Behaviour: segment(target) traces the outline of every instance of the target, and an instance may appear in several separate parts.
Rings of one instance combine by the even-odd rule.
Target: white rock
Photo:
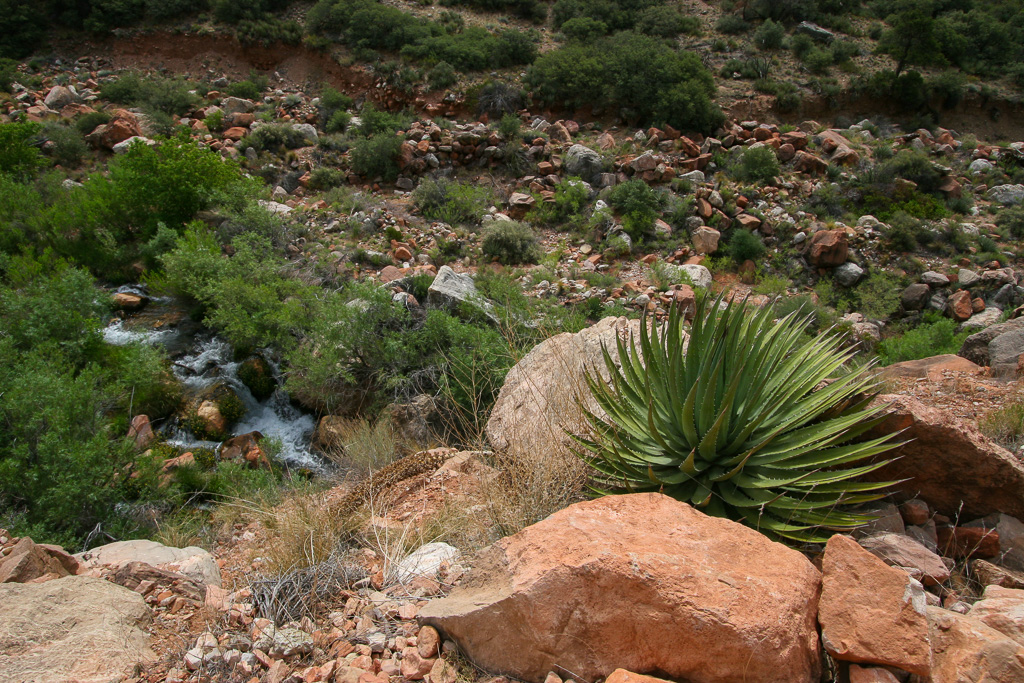
[[[443,562],[453,563],[461,556],[458,549],[446,543],[437,542],[427,544],[422,546],[392,567],[391,572],[394,580],[404,583],[418,577],[435,578]]]

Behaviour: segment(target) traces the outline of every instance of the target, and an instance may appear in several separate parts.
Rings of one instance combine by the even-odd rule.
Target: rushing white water
[[[165,297],[149,297],[150,301],[144,312],[128,320],[115,320],[103,330],[104,340],[111,344],[122,345],[137,343],[159,345],[171,351],[187,349],[186,353],[172,361],[173,372],[189,394],[197,394],[217,383],[223,383],[230,387],[245,405],[246,413],[233,429],[235,435],[256,431],[281,443],[281,451],[277,456],[289,465],[319,471],[324,469],[323,462],[310,452],[310,441],[315,425],[314,419],[291,404],[286,393],[280,389],[264,401],[258,401],[236,375],[240,364],[233,360],[231,346],[217,336],[194,337],[173,325],[157,329],[140,324],[148,312],[174,307],[174,301]],[[186,448],[206,447],[216,449],[220,444],[200,440],[181,425],[167,429],[169,443]],[[127,285],[116,291],[148,297],[143,286]],[[279,383],[281,379],[277,365],[267,362]]]
[[[309,450],[310,439],[315,425],[314,418],[294,407],[283,390],[279,389],[265,401],[257,401],[237,376],[240,363],[233,361],[230,345],[218,337],[213,337],[199,343],[194,352],[175,361],[173,367],[176,377],[190,390],[197,393],[217,383],[226,384],[237,394],[246,407],[246,415],[234,426],[234,432],[239,434],[255,431],[280,441],[282,447],[279,457],[291,465],[317,470],[322,469],[322,463]],[[180,429],[173,438],[177,444],[190,447],[211,446]],[[278,370],[272,363],[268,363],[277,378]]]

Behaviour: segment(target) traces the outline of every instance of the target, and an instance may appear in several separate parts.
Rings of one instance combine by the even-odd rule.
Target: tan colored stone
[[[1024,646],[1024,590],[1017,590],[989,584],[984,591],[983,598],[972,606],[968,616],[979,620],[988,626],[1008,636],[1020,644]]]
[[[835,534],[827,543],[822,563],[822,590],[818,615],[824,647],[833,658],[844,661],[894,666],[912,673],[927,675],[930,668],[930,653],[925,595],[922,587],[905,572],[890,566],[863,548],[850,537]]]
[[[925,378],[936,380],[942,379],[945,372],[962,372],[974,374],[979,373],[983,368],[968,360],[953,354],[944,354],[926,358],[895,363],[884,368],[883,373],[886,377]]]
[[[66,553],[61,549],[55,546],[44,546],[36,543],[29,537],[23,537],[11,548],[9,553],[0,559],[0,583],[24,583],[46,578],[57,578],[74,574],[78,563],[71,559],[71,564],[62,561]],[[60,551],[59,555],[47,549],[50,547]]]
[[[947,312],[956,322],[963,322],[970,318],[973,313],[973,307],[970,293],[965,290],[958,290],[948,298],[946,308]]]
[[[929,607],[930,637],[932,645],[932,683],[1019,683],[1024,680],[1024,648],[1014,640],[974,618],[936,607]]]
[[[434,625],[483,669],[540,683],[551,669],[570,671],[576,679],[594,680],[620,667],[640,673],[655,673],[696,683],[740,683],[744,681],[800,683],[818,679],[819,666],[816,615],[820,575],[803,555],[735,522],[702,514],[690,506],[663,495],[651,493],[612,496],[575,504],[512,536],[502,539],[480,554],[469,577],[446,598],[428,603],[419,614],[421,622]]]
[[[0,584],[0,682],[31,681],[35,683],[107,683],[131,674],[136,664],[154,659],[144,629],[152,619],[142,596],[118,585],[94,577],[69,576],[40,584]]]
[[[886,669],[874,667],[868,668],[859,666],[854,664],[849,667],[849,683],[899,683],[899,679]]]
[[[904,430],[900,437],[906,444],[879,457],[894,460],[867,476],[875,479],[899,481],[895,488],[909,496],[923,499],[939,512],[949,517],[970,519],[1000,512],[1019,518],[1024,517],[1024,465],[1010,452],[986,438],[973,423],[962,420],[940,409],[925,405],[916,399],[899,395],[882,395],[876,401],[888,404],[890,413],[886,420],[864,435],[869,438]]]
[[[999,566],[984,560],[974,560],[969,563],[973,574],[981,586],[998,586],[1015,589],[1024,589],[1024,572],[1019,571]]]
[[[612,672],[605,681],[605,683],[670,683],[662,679],[647,675],[638,674],[619,668]]]
[[[848,251],[848,243],[845,230],[820,230],[812,235],[809,241],[809,248],[808,257],[812,265],[822,267],[832,267],[841,265],[846,262]]]
[[[149,540],[140,539],[111,543],[74,555],[84,568],[98,568],[115,569],[133,562],[141,562],[163,570],[180,573],[200,584],[221,586],[221,577],[219,567],[210,552],[196,546],[190,546],[183,548],[168,546]]]
[[[570,441],[562,429],[579,426],[582,417],[576,405],[574,393],[581,392],[586,398],[586,408],[604,414],[586,390],[584,368],[597,368],[605,378],[602,344],[606,345],[616,359],[616,336],[626,339],[639,333],[639,321],[608,317],[577,333],[564,333],[551,337],[535,347],[513,367],[506,377],[486,426],[486,434],[491,445],[500,451],[512,447],[523,453],[551,453],[559,451],[567,456]]]
[[[417,650],[420,656],[424,658],[430,658],[438,656],[441,642],[440,636],[435,628],[431,626],[423,626],[419,631],[417,635]]]

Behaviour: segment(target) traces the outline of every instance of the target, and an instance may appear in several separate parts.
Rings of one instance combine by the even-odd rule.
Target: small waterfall
[[[195,396],[217,383],[222,383],[230,387],[245,405],[246,413],[232,430],[236,435],[258,430],[266,437],[279,440],[282,447],[278,457],[291,466],[323,472],[325,463],[310,451],[310,441],[315,425],[314,418],[292,405],[286,393],[280,387],[266,401],[258,401],[238,377],[239,362],[234,361],[230,345],[219,337],[196,331],[173,300],[166,297],[149,297],[141,285],[122,286],[116,291],[150,298],[144,311],[126,318],[113,320],[103,331],[104,340],[113,345],[152,344],[164,347],[172,357],[172,371],[188,394]],[[200,440],[181,425],[173,425],[165,429],[168,443],[187,448],[217,448],[219,443]],[[278,365],[267,361],[279,385],[281,380]]]

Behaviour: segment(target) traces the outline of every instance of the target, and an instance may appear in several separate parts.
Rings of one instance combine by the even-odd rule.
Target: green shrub
[[[491,81],[484,85],[478,94],[477,103],[477,111],[480,115],[485,113],[494,118],[504,117],[515,113],[524,106],[523,92],[516,86],[502,82]]]
[[[11,87],[17,76],[17,62],[11,59],[0,58],[0,92],[10,92]]]
[[[248,79],[231,84],[227,88],[225,92],[229,96],[251,100],[259,100],[269,84],[269,79],[265,76],[254,73]]]
[[[604,22],[588,17],[576,17],[565,22],[560,28],[561,31],[567,39],[583,42],[589,42],[607,34],[609,29]]]
[[[414,191],[412,197],[415,204],[425,218],[444,222],[451,225],[468,224],[479,224],[488,206],[493,200],[491,192],[486,188],[477,185],[452,181],[445,178],[431,179],[425,177]]]
[[[668,124],[678,129],[710,133],[724,121],[724,116],[712,101],[715,91],[714,79],[696,54],[674,50],[659,39],[626,32],[589,43],[571,43],[540,56],[527,72],[525,82],[531,88],[534,98],[543,106],[560,106],[571,110],[588,106],[608,108],[646,123]]]
[[[239,366],[237,374],[240,381],[246,386],[257,401],[264,401],[270,397],[276,389],[277,383],[270,368],[264,359],[258,356],[245,361]]]
[[[392,134],[399,130],[408,127],[408,117],[402,114],[394,114],[376,109],[372,104],[368,103],[362,109],[360,113],[361,122],[359,128],[360,134],[367,137],[383,134]]]
[[[510,142],[518,139],[521,131],[521,122],[518,115],[509,113],[503,116],[498,124],[497,129],[503,139]]]
[[[774,150],[766,146],[743,150],[733,168],[733,173],[738,179],[748,182],[756,182],[764,185],[771,184],[780,173],[780,166]]]
[[[308,183],[308,187],[313,190],[325,190],[340,186],[345,183],[346,179],[344,172],[339,169],[321,166],[311,171]]]
[[[603,419],[584,411],[594,436],[577,438],[579,456],[597,471],[597,493],[657,491],[686,502],[709,514],[740,522],[771,536],[801,543],[826,541],[831,532],[854,529],[871,520],[869,515],[850,511],[847,506],[881,498],[889,482],[858,482],[859,477],[886,464],[862,462],[893,447],[891,435],[859,442],[854,440],[880,421],[885,407],[870,407],[857,397],[871,393],[877,381],[867,374],[851,374],[820,389],[820,385],[849,358],[836,337],[810,338],[801,334],[807,323],[792,317],[774,323],[771,306],[756,311],[739,302],[719,310],[722,299],[700,298],[687,347],[683,350],[683,319],[675,306],[664,329],[642,324],[640,344],[628,346],[618,339],[618,355],[625,360],[621,369],[609,354],[605,356],[610,383],[588,368],[587,380],[592,396],[609,417]]]
[[[100,125],[107,123],[112,118],[109,114],[103,111],[94,111],[83,115],[75,121],[75,128],[83,135],[87,135],[92,132]]]
[[[1006,231],[1015,238],[1024,238],[1024,207],[1018,206],[1003,209],[996,217],[995,224],[1002,230]]]
[[[449,88],[458,82],[458,75],[454,68],[448,63],[442,60],[432,67],[427,74],[427,80],[431,90],[440,90]]]
[[[738,15],[732,14],[724,14],[716,23],[715,27],[718,32],[728,34],[738,34],[746,32],[750,30],[751,24]]]
[[[252,148],[258,151],[280,152],[285,149],[294,149],[307,146],[310,142],[306,135],[289,124],[285,123],[279,124],[274,123],[259,126],[244,138],[244,148]]]
[[[957,324],[954,320],[943,317],[935,312],[930,312],[925,315],[923,323],[905,332],[901,335],[885,338],[878,344],[877,351],[881,365],[889,365],[899,362],[924,358],[944,354],[956,354],[960,349],[969,332],[957,332]]]
[[[515,265],[525,263],[536,263],[542,253],[539,245],[539,241],[534,231],[528,224],[512,221],[496,221],[485,229],[483,235],[482,248],[484,255],[494,258],[504,265]]]
[[[754,34],[754,42],[761,50],[773,50],[781,48],[785,37],[785,29],[783,25],[767,19],[758,27]]]
[[[381,133],[365,139],[359,140],[355,143],[351,151],[351,159],[352,169],[358,174],[370,179],[380,177],[387,181],[393,181],[398,175],[397,157],[402,143],[400,138],[390,133]]]
[[[648,35],[665,38],[671,38],[683,33],[698,33],[701,25],[698,18],[682,14],[677,8],[667,5],[656,5],[647,8],[640,12],[635,26],[637,32]]]
[[[857,287],[856,292],[859,298],[858,310],[870,319],[884,320],[899,310],[903,286],[899,278],[881,271],[873,273]]]
[[[25,178],[34,174],[36,170],[40,168],[44,162],[43,158],[35,144],[35,138],[40,132],[40,124],[30,123],[0,123],[0,174],[9,174],[16,178]]]
[[[731,236],[727,245],[727,253],[738,266],[748,260],[755,262],[766,254],[767,250],[762,240],[751,232],[741,228],[734,228]]]
[[[172,116],[185,114],[199,105],[200,101],[197,95],[191,93],[192,85],[182,79],[158,77],[142,77],[134,73],[125,73],[115,81],[101,85],[100,96],[104,99],[117,103],[148,108]]]
[[[52,149],[49,153],[56,162],[66,168],[74,168],[80,165],[88,149],[83,137],[76,128],[54,123],[43,125],[42,136],[53,145]]]
[[[570,229],[581,226],[584,219],[582,214],[584,207],[590,202],[590,193],[581,179],[575,177],[571,177],[560,181],[555,187],[554,194],[554,201],[538,201],[532,213],[532,218],[538,222],[548,225],[557,226],[563,229]]]
[[[659,212],[664,205],[664,196],[654,190],[641,179],[635,178],[614,187],[608,196],[608,203],[623,216],[623,226],[625,230],[634,240],[642,236],[653,232],[654,224]]]
[[[245,415],[246,411],[245,405],[237,395],[232,392],[220,398],[217,402],[217,406],[221,414],[229,425],[235,424]]]

